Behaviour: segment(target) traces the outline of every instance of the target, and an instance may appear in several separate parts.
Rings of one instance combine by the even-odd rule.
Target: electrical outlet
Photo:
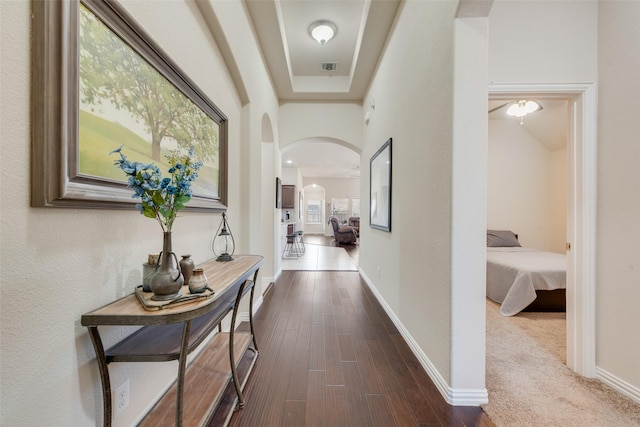
[[[129,379],[128,379],[119,386],[116,390],[114,397],[115,402],[113,406],[115,409],[115,414],[116,416],[123,412],[129,404],[130,390],[130,386]]]

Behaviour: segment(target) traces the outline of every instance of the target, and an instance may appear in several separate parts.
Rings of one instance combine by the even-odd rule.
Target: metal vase
[[[171,232],[165,232],[163,238],[163,249],[160,255],[160,259],[158,269],[151,279],[150,286],[151,290],[154,294],[151,300],[170,300],[179,296],[184,282],[184,278],[179,268],[177,256],[172,251],[172,245]]]
[[[179,263],[180,269],[183,275],[184,279],[184,285],[188,285],[189,281],[192,276],[195,265],[194,261],[190,257],[192,256],[188,254],[186,255],[182,255],[182,258]]]

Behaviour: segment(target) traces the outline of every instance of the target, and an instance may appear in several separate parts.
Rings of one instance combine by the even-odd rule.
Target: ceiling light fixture
[[[325,20],[320,20],[312,23],[309,27],[309,33],[312,38],[322,45],[324,45],[330,40],[334,37],[337,32],[337,27],[333,22]]]
[[[542,110],[542,106],[535,101],[529,100],[518,100],[509,106],[506,112],[508,116],[516,117],[520,117],[520,124],[523,124],[523,118],[528,114],[538,111]]]

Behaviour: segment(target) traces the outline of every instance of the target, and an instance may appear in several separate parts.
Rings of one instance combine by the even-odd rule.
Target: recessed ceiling
[[[273,84],[281,103],[303,101],[348,101],[361,103],[387,39],[401,0],[374,1],[370,0],[329,1],[325,0],[247,0],[246,4],[258,38]],[[360,157],[358,153],[325,139],[316,138],[295,143],[283,150],[282,167],[298,167],[303,177],[352,177],[359,176]],[[336,35],[323,46],[309,35],[309,25],[318,20],[330,20],[337,28]],[[323,70],[322,63],[338,64],[330,71]]]
[[[396,0],[375,1],[367,0],[332,1],[314,0],[250,0],[246,2],[261,48],[275,87],[281,102],[293,100],[345,100],[361,102],[387,38],[400,2]],[[322,45],[312,39],[309,33],[310,24],[319,20],[328,20],[336,25],[337,31],[333,39]],[[323,71],[322,63],[337,63],[337,70]]]

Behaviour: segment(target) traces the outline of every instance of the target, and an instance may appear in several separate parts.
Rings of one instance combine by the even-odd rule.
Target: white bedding
[[[536,299],[536,290],[550,290],[566,288],[566,255],[519,247],[487,247],[487,297],[496,302],[501,303],[500,313],[504,316],[513,316],[525,308]]]

